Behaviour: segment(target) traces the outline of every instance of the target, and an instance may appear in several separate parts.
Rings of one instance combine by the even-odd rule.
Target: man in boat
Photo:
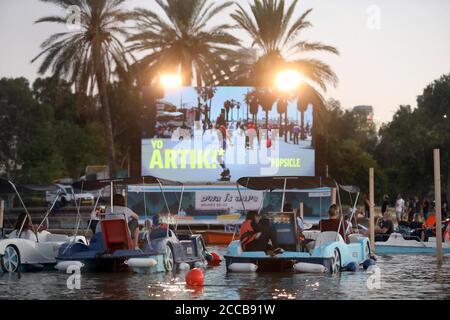
[[[338,232],[342,237],[347,244],[348,242],[348,236],[346,232],[347,228],[348,230],[348,225],[346,221],[344,220],[341,221],[339,218],[338,208],[336,204],[332,204],[329,208],[328,213],[328,219],[322,219],[319,223],[319,227],[321,232],[331,231]]]
[[[135,248],[138,248],[139,232],[139,216],[133,211],[126,206],[125,202],[125,198],[120,194],[116,194],[113,198],[113,208],[109,207],[106,208],[106,215],[122,215],[127,222],[133,244]]]
[[[276,233],[271,231],[271,228],[265,222],[261,223],[261,216],[255,211],[249,211],[247,214],[246,219],[241,226],[240,231],[240,238],[241,246],[244,251],[263,251],[270,255],[278,254],[283,252],[282,248],[278,248],[278,244],[276,238]]]

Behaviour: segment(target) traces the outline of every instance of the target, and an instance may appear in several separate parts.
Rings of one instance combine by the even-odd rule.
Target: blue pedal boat
[[[65,263],[66,267],[72,262],[82,263],[83,267],[82,271],[102,271],[111,272],[132,270],[139,273],[174,272],[180,264],[186,263],[193,267],[200,264],[205,264],[209,255],[201,235],[177,235],[170,221],[168,221],[168,229],[148,230],[140,234],[139,249],[134,249],[127,223],[123,216],[110,214],[100,220],[95,233],[88,244],[74,242],[61,246],[56,259],[59,263]],[[115,185],[147,185],[156,184],[160,186],[163,193],[162,184],[181,184],[181,183],[148,176],[143,177],[107,180],[85,181],[79,182],[73,185],[74,189],[96,191],[109,187],[113,190]],[[167,211],[166,219],[170,220],[171,213],[166,201]],[[98,192],[100,197],[103,192]]]
[[[299,239],[297,220],[294,212],[281,212],[271,213],[266,216],[270,221],[275,230],[279,247],[285,249],[283,253],[273,256],[269,255],[265,252],[257,252],[243,251],[239,240],[233,241],[229,246],[225,258],[228,271],[243,269],[247,265],[249,270],[265,272],[270,271],[280,272],[285,271],[291,271],[314,270],[310,265],[319,265],[315,270],[323,270],[333,273],[349,268],[353,269],[371,257],[369,238],[356,234],[348,235],[348,242],[344,241],[343,237],[336,231],[307,230],[302,232],[304,237],[310,243],[305,247]],[[326,188],[336,188],[340,204],[340,189],[348,192],[357,194],[353,211],[354,213],[359,193],[358,187],[339,186],[332,178],[312,177],[298,177],[256,177],[242,178],[237,181],[238,191],[241,186],[253,190],[271,191],[276,190],[283,190],[282,208],[284,207],[286,190],[297,189]],[[343,218],[341,205],[339,205],[341,218],[340,226]]]

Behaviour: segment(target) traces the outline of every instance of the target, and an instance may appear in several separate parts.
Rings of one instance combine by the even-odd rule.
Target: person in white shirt
[[[109,207],[106,208],[106,219],[108,215],[122,215],[125,219],[127,221],[128,225],[130,231],[134,246],[137,250],[138,246],[139,234],[139,216],[125,205],[125,198],[120,194],[115,194],[113,200],[113,208]]]
[[[35,227],[36,226],[33,226],[29,216],[27,213],[21,213],[18,218],[15,224],[14,229],[8,236],[9,239],[14,239],[18,238],[23,239],[35,241],[37,240],[37,236],[35,232],[34,233]],[[19,238],[19,233],[21,230],[20,236]]]
[[[404,211],[405,206],[405,202],[401,195],[402,194],[398,194],[397,199],[395,205],[395,210],[398,224],[401,220],[401,218]]]

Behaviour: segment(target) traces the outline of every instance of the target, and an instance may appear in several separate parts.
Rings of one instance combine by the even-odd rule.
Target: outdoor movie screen
[[[165,90],[164,98],[156,102],[156,124],[153,130],[144,129],[142,144],[142,174],[186,182],[234,181],[243,176],[285,176],[290,175],[313,176],[315,172],[315,152],[311,145],[313,118],[313,110],[311,105],[305,110],[298,110],[296,100],[288,101],[279,97],[277,101],[272,94],[249,87],[222,87],[206,88],[185,87]],[[266,119],[266,109],[269,115]]]

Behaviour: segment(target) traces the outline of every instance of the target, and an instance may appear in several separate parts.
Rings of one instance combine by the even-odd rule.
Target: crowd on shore
[[[397,232],[426,241],[435,231],[436,215],[435,217],[436,210],[435,201],[430,201],[429,197],[425,197],[421,200],[417,195],[410,197],[406,201],[400,193],[397,197],[394,204],[391,208],[391,201],[389,195],[384,194],[381,206],[381,216],[377,220],[375,230],[378,238],[377,241],[381,241],[386,240],[386,237],[395,231],[394,224],[397,223]],[[441,215],[443,221],[447,219],[449,213],[447,200],[444,198],[441,205]],[[364,214],[366,218],[370,218],[370,202],[367,196],[363,195],[364,207]],[[392,208],[396,215],[391,214]]]

